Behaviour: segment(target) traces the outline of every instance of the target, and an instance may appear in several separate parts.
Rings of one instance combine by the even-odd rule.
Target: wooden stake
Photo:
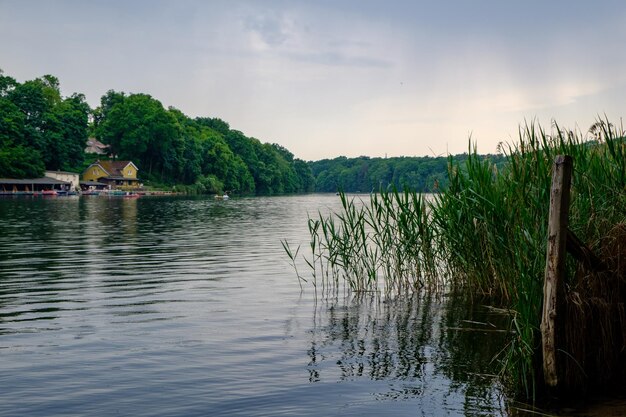
[[[558,296],[564,292],[562,288],[564,281],[566,246],[570,193],[572,166],[572,157],[564,155],[560,155],[555,158],[553,168],[548,229],[548,240],[544,287],[544,295],[541,326],[544,380],[547,386],[556,387],[558,383],[556,351],[557,347],[557,320],[559,316],[559,304]]]

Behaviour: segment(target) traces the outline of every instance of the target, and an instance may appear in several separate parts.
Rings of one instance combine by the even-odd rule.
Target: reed
[[[365,201],[360,198],[349,198],[346,194],[340,193],[342,211],[328,216],[319,215],[308,220],[310,237],[309,254],[304,259],[311,271],[313,286],[320,286],[326,291],[336,291],[343,283],[352,291],[383,291],[401,293],[427,287],[432,289],[442,283],[435,272],[440,262],[433,246],[435,229],[431,226],[430,205],[427,197],[412,192],[389,189],[372,195]],[[293,265],[296,257],[286,241],[282,243]]]
[[[625,178],[626,166],[624,132],[616,129],[606,120],[601,120],[598,135],[591,140],[580,132],[564,131],[555,123],[549,133],[533,122],[520,128],[518,144],[503,147],[508,164],[498,173],[492,164],[480,160],[474,149],[464,167],[451,161],[450,187],[438,196],[433,208],[434,223],[438,231],[438,247],[446,253],[447,267],[458,283],[471,291],[499,296],[512,312],[511,327],[514,335],[500,357],[506,377],[517,393],[534,399],[540,379],[540,326],[550,190],[551,168],[556,154],[567,154],[573,156],[574,166],[570,212],[570,229],[593,249],[599,250],[602,239],[616,225],[626,221]],[[576,264],[570,261],[567,286],[574,286]]]
[[[311,237],[311,252],[306,261],[314,276],[314,286],[320,281],[325,291],[337,291],[342,284],[352,291],[414,292],[423,289],[435,290],[454,289],[498,298],[511,313],[511,338],[498,358],[502,363],[503,377],[516,392],[526,397],[534,397],[539,379],[540,325],[552,162],[557,154],[572,155],[574,163],[570,213],[570,229],[593,249],[599,250],[603,239],[616,224],[626,223],[626,145],[623,128],[617,129],[607,121],[599,118],[592,135],[563,130],[555,122],[548,132],[532,121],[519,128],[519,142],[500,146],[507,162],[499,170],[493,163],[477,154],[476,148],[470,144],[469,157],[462,164],[449,157],[449,186],[433,197],[414,192],[390,189],[371,194],[369,200],[351,199],[341,193],[341,212],[308,220]],[[576,265],[571,261],[568,272],[570,286],[574,285]]]

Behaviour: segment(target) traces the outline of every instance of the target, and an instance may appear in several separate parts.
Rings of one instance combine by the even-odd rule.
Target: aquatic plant
[[[562,129],[554,122],[549,133],[533,121],[519,128],[519,141],[514,144],[502,144],[500,149],[508,161],[500,168],[479,155],[471,144],[468,158],[460,163],[449,157],[449,186],[438,194],[429,196],[410,191],[383,190],[370,196],[369,200],[351,198],[341,192],[342,212],[308,220],[311,237],[311,254],[307,263],[326,291],[335,291],[343,284],[353,291],[413,292],[422,289],[456,289],[499,298],[510,313],[512,336],[498,358],[502,363],[503,377],[517,393],[527,397],[535,397],[540,379],[540,325],[552,162],[557,154],[571,155],[574,162],[570,210],[570,229],[592,249],[599,250],[603,239],[616,224],[626,223],[626,145],[623,128],[617,129],[607,120],[599,119],[591,135]],[[581,279],[575,280],[576,262],[570,261],[567,286],[581,288]],[[580,310],[569,309],[570,314],[582,314]]]
[[[450,187],[438,197],[433,209],[434,221],[439,232],[439,247],[447,251],[448,267],[452,269],[457,280],[464,279],[465,287],[482,293],[486,292],[500,295],[513,312],[511,326],[515,334],[501,358],[510,385],[528,397],[534,397],[541,379],[539,326],[541,318],[542,296],[545,261],[551,168],[556,154],[566,154],[572,156],[574,163],[569,228],[593,249],[598,249],[602,238],[616,225],[626,220],[625,187],[626,160],[624,156],[625,145],[623,130],[618,132],[606,121],[600,134],[589,142],[581,133],[565,132],[555,124],[550,135],[538,125],[531,123],[520,129],[519,143],[504,148],[508,163],[501,173],[496,173],[488,163],[479,163],[475,153],[468,160],[464,170],[457,166],[450,171]],[[572,261],[569,265],[567,286],[574,286],[576,264]],[[570,351],[572,347],[564,346],[564,351]]]
[[[436,252],[433,248],[435,230],[430,225],[428,196],[406,191],[400,192],[392,188],[370,196],[366,200],[359,197],[350,198],[345,194],[340,192],[342,211],[326,217],[320,213],[316,218],[309,218],[308,225],[310,236],[310,256],[304,259],[311,271],[314,287],[320,285],[324,291],[336,291],[343,282],[350,290],[359,292],[380,290],[401,293],[426,287],[433,288],[442,283],[437,266]],[[284,241],[283,245],[293,264],[295,256],[288,248],[288,242]]]

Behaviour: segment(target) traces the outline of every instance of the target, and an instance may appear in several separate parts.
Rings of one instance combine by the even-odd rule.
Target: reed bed
[[[311,282],[316,290],[320,288],[325,293],[336,293],[340,288],[347,287],[350,291],[361,292],[378,291],[400,293],[413,292],[423,288],[436,289],[442,282],[437,272],[439,263],[433,248],[435,230],[431,227],[430,204],[426,196],[408,191],[400,192],[394,189],[371,195],[366,201],[358,197],[351,198],[340,192],[342,211],[326,217],[320,213],[316,217],[309,217],[308,227],[311,238],[309,245],[310,252],[305,261],[311,272]],[[283,246],[295,268],[299,247],[294,251],[285,240]],[[299,275],[300,281],[307,280]]]
[[[502,377],[517,395],[533,398],[541,387],[540,326],[552,163],[557,154],[571,155],[574,162],[570,211],[570,229],[592,249],[602,253],[606,238],[617,225],[626,223],[626,142],[623,128],[616,129],[608,120],[598,119],[592,134],[563,130],[555,123],[548,132],[534,122],[520,127],[518,143],[501,145],[507,163],[499,169],[470,145],[469,158],[461,164],[449,158],[449,187],[431,198],[412,191],[384,190],[371,194],[369,201],[354,200],[341,193],[342,212],[309,218],[310,254],[304,258],[312,272],[314,286],[326,292],[336,292],[340,287],[354,291],[384,291],[398,294],[423,290],[454,290],[495,297],[511,312],[511,337],[497,359],[502,362]],[[600,291],[595,278],[582,279],[575,261],[570,261],[567,286],[577,295],[568,297],[572,306],[575,300],[583,300],[567,310],[572,317],[597,317],[600,306],[607,303],[617,306],[604,315],[605,327],[611,329],[611,338],[623,351],[626,344],[626,320],[614,324],[610,318],[618,310],[623,318],[623,300],[615,297],[605,284]],[[578,362],[589,356],[590,343],[580,347],[564,346],[562,350],[576,360],[569,361],[568,373],[576,373],[579,386],[586,377],[585,365]],[[614,262],[618,271],[626,260],[621,258]],[[287,245],[286,250],[295,264],[295,255]],[[569,335],[570,343],[585,335]],[[625,245],[623,233],[616,243]],[[578,365],[579,371],[572,371],[572,362]]]
[[[498,359],[502,362],[503,376],[518,395],[532,399],[542,390],[540,324],[541,316],[552,164],[557,154],[573,156],[574,166],[570,212],[570,229],[592,249],[599,251],[603,237],[609,234],[612,228],[626,220],[626,155],[623,129],[617,130],[607,120],[598,122],[600,129],[591,141],[580,132],[564,131],[555,124],[549,133],[536,124],[528,124],[520,129],[518,144],[503,147],[508,164],[498,173],[492,164],[480,160],[474,151],[463,168],[451,162],[450,187],[439,195],[432,211],[440,248],[445,254],[448,269],[454,272],[455,284],[474,292],[499,296],[511,311],[511,329],[514,335]],[[583,359],[584,353],[573,355],[575,341],[586,338],[593,339],[593,335],[579,332],[576,337],[570,337],[562,347],[563,363],[568,370],[562,369],[566,389],[581,388],[586,383],[573,384],[565,373],[590,376]],[[624,303],[615,297],[578,290],[584,300],[596,300],[587,312],[601,305]],[[567,287],[572,288],[575,284],[576,263],[570,260]],[[573,313],[585,314],[580,309],[568,308],[572,323],[576,323]],[[605,314],[604,327],[617,327],[608,323],[610,315]],[[591,344],[602,344],[602,339],[594,339]],[[587,377],[586,386],[593,382]]]

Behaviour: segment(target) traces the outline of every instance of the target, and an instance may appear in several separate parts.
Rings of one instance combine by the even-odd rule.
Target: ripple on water
[[[0,415],[52,416],[57,415],[213,415],[248,416],[503,415],[497,384],[470,376],[483,373],[498,346],[446,328],[468,317],[433,300],[412,299],[383,304],[374,298],[342,298],[313,303],[311,291],[300,294],[298,283],[283,254],[281,238],[307,246],[306,214],[340,208],[336,196],[316,196],[232,199],[227,202],[188,198],[144,198],[131,200],[95,198],[35,200],[31,199],[0,200],[0,218],[4,219],[0,247],[0,351],[4,360],[0,377]]]

